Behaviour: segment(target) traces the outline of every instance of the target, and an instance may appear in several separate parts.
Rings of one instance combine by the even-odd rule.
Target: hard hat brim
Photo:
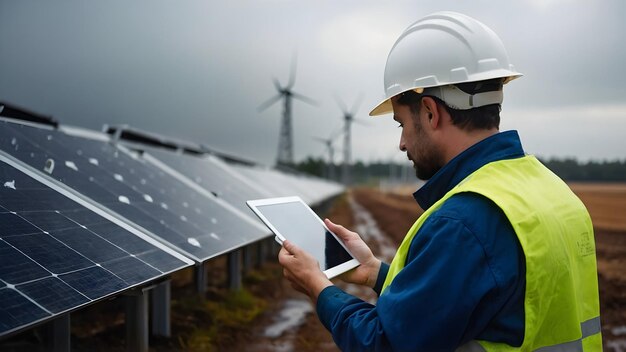
[[[412,90],[419,94],[421,94],[424,90],[423,88],[419,88],[415,87],[417,88],[408,89],[392,96],[385,99],[373,108],[369,114],[369,116],[379,116],[391,113],[393,112],[393,107],[391,101],[391,99],[395,97],[408,91]]]
[[[369,114],[369,116],[373,116],[371,117],[378,116],[388,114],[393,112],[393,108],[391,102],[391,98],[387,98],[374,107]]]

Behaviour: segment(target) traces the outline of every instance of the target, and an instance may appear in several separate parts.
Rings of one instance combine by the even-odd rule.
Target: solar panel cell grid
[[[261,189],[251,185],[230,166],[211,157],[202,157],[185,155],[181,155],[166,151],[151,149],[148,153],[174,170],[184,170],[184,176],[188,177],[190,181],[194,182],[230,204],[255,220],[258,221],[256,217],[250,211],[246,204],[246,200],[265,198],[269,197],[269,193],[262,191]]]
[[[5,157],[0,154],[0,229],[0,336],[6,334],[43,319],[129,288],[136,284],[155,279],[177,269],[185,268],[189,263],[147,242],[46,185],[8,164]],[[124,246],[130,243],[129,250]],[[89,220],[82,224],[80,220]]]
[[[111,144],[103,141],[71,136],[59,131],[43,129],[22,125],[4,122],[0,132],[0,147],[15,157],[37,169],[42,170],[68,186],[145,229],[165,242],[195,258],[202,261],[269,235],[268,231],[249,218],[245,219],[209,197],[201,194],[155,166],[120,150]],[[17,204],[21,211],[33,206],[28,201],[27,204]],[[44,204],[38,205],[38,210],[43,210],[51,204],[44,200]]]

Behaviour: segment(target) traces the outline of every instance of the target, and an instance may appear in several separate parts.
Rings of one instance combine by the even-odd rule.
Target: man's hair
[[[501,108],[500,104],[493,104],[467,110],[460,110],[451,108],[442,100],[434,96],[430,96],[440,105],[444,107],[451,117],[452,123],[463,130],[470,131],[481,129],[499,128],[500,118],[499,114]],[[499,78],[489,80],[456,84],[455,86],[466,93],[473,94],[490,91],[502,90],[503,80]],[[419,112],[421,99],[427,95],[422,95],[411,90],[401,94],[397,100],[397,104],[409,106],[411,112],[416,116]]]

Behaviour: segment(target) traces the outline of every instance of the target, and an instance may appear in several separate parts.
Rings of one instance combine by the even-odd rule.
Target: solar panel
[[[223,202],[201,193],[153,165],[107,142],[106,136],[100,139],[86,138],[67,134],[60,131],[6,122],[2,122],[0,130],[0,148],[35,168],[44,171],[71,188],[95,201],[107,210],[128,220],[165,243],[200,262],[268,236],[268,230],[250,218],[244,217],[225,206]]]
[[[310,205],[310,201],[307,197],[300,194],[299,190],[289,183],[283,184],[275,182],[278,181],[265,169],[258,167],[245,166],[240,164],[231,164],[231,167],[249,180],[256,183],[270,194],[271,197],[281,197],[298,195],[308,204]]]
[[[231,164],[232,168],[246,177],[251,180],[258,183],[263,189],[267,189],[274,197],[279,197],[297,195],[301,197],[305,202],[311,206],[319,205],[323,201],[339,194],[344,191],[343,185],[315,177],[293,173],[285,172],[270,168],[255,167],[238,164]]]
[[[125,227],[101,212],[97,208],[57,187],[52,180],[47,179],[0,151],[0,336],[7,335],[42,321],[163,276],[193,264],[190,260],[148,237]]]
[[[270,197],[271,195],[255,184],[240,174],[224,162],[216,157],[210,155],[206,156],[194,156],[175,153],[163,150],[151,149],[146,152],[173,170],[184,170],[184,174],[191,181],[211,192],[217,197],[224,200],[236,208],[243,213],[260,222],[256,216],[250,211],[245,202],[248,200],[266,198]],[[154,159],[147,158],[150,161]]]

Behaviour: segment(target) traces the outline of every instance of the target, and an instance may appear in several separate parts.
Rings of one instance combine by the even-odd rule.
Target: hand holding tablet
[[[308,252],[318,261],[320,268],[328,278],[333,278],[359,265],[359,263],[335,234],[331,232],[313,210],[298,197],[284,197],[247,201],[247,204],[252,210],[272,231],[276,236],[277,242],[281,243],[287,239]]]

